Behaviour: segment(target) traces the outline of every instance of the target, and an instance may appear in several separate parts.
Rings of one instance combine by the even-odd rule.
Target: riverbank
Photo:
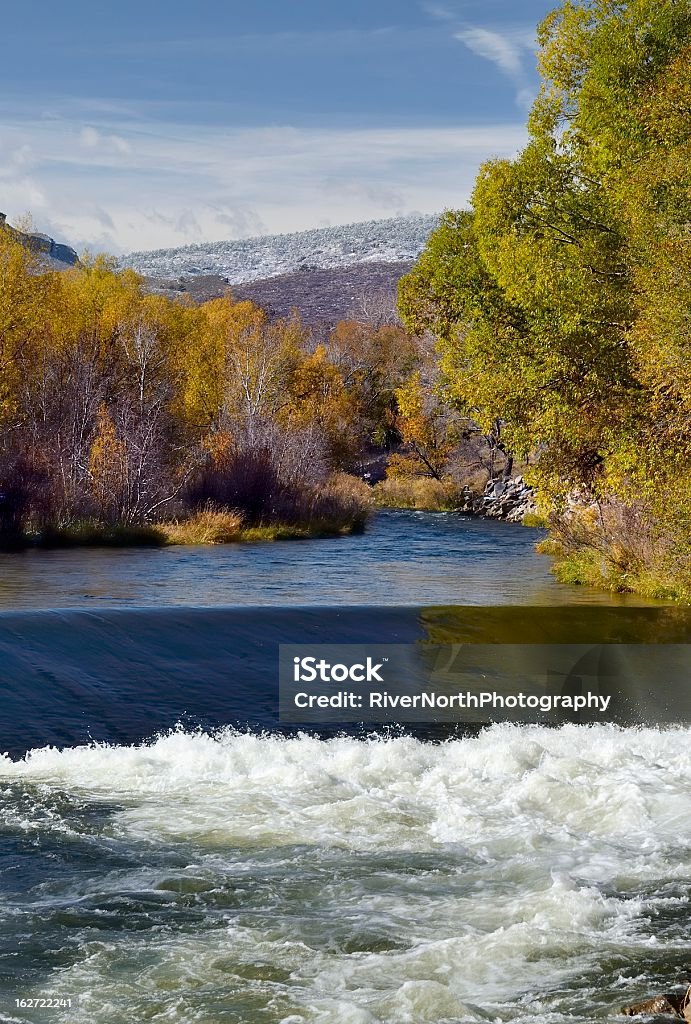
[[[373,488],[375,506],[380,507],[455,513],[481,519],[492,519],[550,531],[536,545],[536,551],[551,558],[551,571],[559,582],[567,585],[592,587],[609,593],[636,594],[651,599],[691,605],[691,584],[681,568],[685,558],[688,565],[688,552],[663,552],[654,549],[664,547],[664,538],[654,538],[652,525],[641,516],[626,515],[626,510],[604,505],[570,503],[566,514],[545,517],[538,509],[535,492],[520,475],[507,480],[489,480],[482,491],[454,487],[453,482],[421,478],[383,480]]]
[[[477,517],[495,519],[535,526],[547,524],[538,516],[532,488],[519,475],[508,479],[488,480],[482,491],[468,486],[459,487],[450,479],[439,480],[428,477],[421,477],[385,479],[372,488],[375,506],[385,508],[410,508],[422,511],[449,511]]]
[[[121,548],[157,548],[171,546],[201,546],[234,543],[250,543],[327,538],[361,533],[365,527],[367,514],[338,519],[315,519],[302,523],[274,523],[246,525],[240,515],[232,512],[205,510],[189,518],[142,525],[114,525],[92,520],[82,520],[7,539],[3,545],[0,538],[0,551],[15,552],[31,548],[47,550],[52,549],[90,547]]]
[[[636,593],[649,598],[673,602],[686,605],[691,604],[691,589],[640,564],[618,562],[614,554],[596,549],[582,548],[568,553],[555,539],[549,537],[537,545],[537,551],[553,559],[552,571],[559,582],[564,584],[588,586],[615,593]]]
[[[279,486],[270,478],[259,486],[252,480],[236,488],[236,501],[207,501],[194,504],[181,502],[160,517],[137,522],[115,521],[92,515],[60,519],[13,516],[0,517],[0,550],[11,551],[73,547],[163,547],[173,545],[209,545],[326,538],[362,533],[373,505],[370,487],[350,474],[331,474],[320,486]]]

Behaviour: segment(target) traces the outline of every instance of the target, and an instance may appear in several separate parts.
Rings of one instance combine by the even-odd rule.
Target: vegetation
[[[333,535],[362,530],[372,504],[452,509],[463,485],[482,486],[506,462],[493,439],[494,425],[487,434],[448,403],[431,339],[411,336],[398,323],[391,295],[363,294],[360,319],[340,322],[326,334],[305,326],[297,316],[271,321],[259,306],[224,295],[196,305],[184,294],[171,298],[149,293],[133,271],[120,272],[102,256],[61,273],[47,272],[13,229],[0,227],[0,547],[25,545],[201,543]],[[358,480],[371,462],[386,466],[387,479],[373,489]]]
[[[375,503],[380,507],[399,508],[408,508],[433,511],[448,511],[457,508],[460,502],[460,494],[452,481],[443,481],[423,476],[413,476],[411,477],[396,477],[388,478],[376,484],[373,490]]]
[[[371,489],[351,475],[374,444],[381,452],[400,444],[395,394],[418,365],[424,347],[392,322],[341,322],[326,339],[317,338],[296,316],[273,322],[252,302],[235,302],[230,295],[200,305],[146,293],[136,273],[116,271],[107,259],[99,258],[62,273],[46,271],[13,230],[0,226],[0,544],[7,549],[24,545],[217,543],[229,540],[334,535],[362,529],[371,505]]]
[[[168,544],[191,545],[213,545],[233,542],[241,540],[242,526],[242,518],[237,513],[215,508],[210,505],[185,519],[172,521],[163,524],[159,529]]]
[[[534,457],[530,473],[553,531],[548,548],[561,559],[557,570],[561,578],[690,599],[691,593],[691,347],[689,226],[691,217],[688,169],[691,159],[691,7],[672,0],[567,0],[541,24],[539,35],[542,88],[529,117],[529,144],[515,160],[493,160],[482,166],[468,211],[446,214],[416,266],[400,285],[400,313],[411,332],[431,332],[438,340],[446,394],[459,412],[474,419],[486,433],[499,424],[501,445],[507,453]]]
[[[340,534],[363,528],[370,505],[446,509],[517,467],[538,491],[537,521],[550,523],[545,549],[556,557],[559,578],[691,600],[691,326],[690,305],[691,7],[676,0],[566,0],[539,28],[541,90],[529,117],[529,143],[515,160],[491,160],[480,170],[469,210],[446,213],[417,263],[399,286],[399,323],[388,302],[365,296],[361,315],[326,332],[307,328],[296,315],[273,321],[254,303],[221,296],[195,306],[184,292],[173,299],[145,293],[140,277],[98,258],[60,274],[45,271],[13,231],[0,225],[0,541],[9,548],[32,538],[42,543],[202,543]]]

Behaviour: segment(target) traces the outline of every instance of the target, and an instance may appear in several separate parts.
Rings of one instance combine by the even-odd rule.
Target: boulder
[[[691,985],[681,992],[663,994],[622,1009],[622,1014],[629,1016],[637,1016],[666,1015],[676,1019],[691,1022]]]
[[[492,480],[488,481],[482,494],[472,493],[468,487],[463,488],[457,511],[464,514],[515,522],[521,522],[525,515],[535,510],[532,489],[524,482],[522,476],[507,480]]]

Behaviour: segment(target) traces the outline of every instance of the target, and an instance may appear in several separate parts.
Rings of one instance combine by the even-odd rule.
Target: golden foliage
[[[101,515],[107,520],[117,515],[127,484],[127,455],[125,443],[118,436],[112,419],[104,403],[98,409],[96,435],[92,443],[89,458],[89,471],[92,489]]]

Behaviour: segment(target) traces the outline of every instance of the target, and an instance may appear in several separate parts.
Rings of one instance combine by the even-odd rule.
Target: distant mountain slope
[[[418,256],[438,219],[436,215],[420,215],[316,229],[302,232],[229,241],[202,243],[176,248],[131,253],[119,260],[121,267],[131,267],[149,278],[175,278],[183,276],[220,275],[232,285],[273,278],[304,269],[332,269],[367,263],[391,263],[410,262]]]
[[[18,230],[7,224],[5,213],[0,213],[0,225],[10,231],[14,237],[29,249],[39,254],[41,262],[50,269],[63,270],[78,263],[78,256],[75,250],[64,244],[55,242],[51,237],[42,233],[26,233]]]
[[[372,262],[330,269],[305,269],[265,279],[229,286],[225,278],[218,275],[200,275],[175,279],[147,278],[146,283],[149,290],[174,298],[186,293],[197,303],[225,295],[229,291],[236,300],[248,299],[265,309],[272,319],[288,316],[297,308],[304,323],[310,325],[332,325],[341,319],[366,319],[372,322],[391,320],[394,316],[396,291],[399,278],[411,268],[412,260],[395,262]]]

